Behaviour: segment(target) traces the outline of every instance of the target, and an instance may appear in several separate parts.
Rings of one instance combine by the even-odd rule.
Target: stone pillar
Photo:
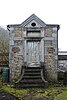
[[[26,49],[27,45],[27,41],[25,39],[24,44],[25,45],[24,52],[24,62],[28,61],[27,60],[27,55],[26,57],[27,51]]]
[[[14,79],[18,79],[21,73],[21,69],[24,62],[23,53],[23,42],[22,38],[23,32],[21,28],[20,29],[16,27],[17,28],[12,28],[14,29],[10,32],[10,36],[9,49],[9,60],[10,74],[10,80]]]
[[[42,28],[41,31],[41,38],[42,36],[41,43],[41,62],[45,63],[44,62],[44,28]]]
[[[57,54],[57,48],[58,50],[57,45],[57,31],[53,31],[53,28],[48,28],[47,30],[46,28],[45,37],[45,60],[46,72],[46,76],[48,81],[57,81],[57,60],[59,59],[56,59],[57,57],[56,58]]]

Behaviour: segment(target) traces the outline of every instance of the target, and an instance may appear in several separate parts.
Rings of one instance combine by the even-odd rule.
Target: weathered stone
[[[18,53],[20,50],[20,48],[18,47],[13,47],[12,50],[14,53]]]
[[[13,36],[17,37],[21,37],[22,35],[22,29],[17,27],[13,29],[15,30],[12,31],[12,33],[15,33],[15,35]]]
[[[10,37],[9,48],[10,46],[9,51],[9,59],[10,75],[10,79],[14,78],[18,78],[21,72],[22,67],[24,64],[27,65],[28,68],[29,64],[30,63],[27,63],[29,59],[30,58],[31,58],[29,62],[33,63],[31,64],[29,65],[33,65],[35,61],[40,61],[37,63],[41,64],[39,63],[41,62],[45,63],[45,67],[46,75],[47,78],[45,79],[52,80],[57,80],[57,71],[56,73],[57,65],[57,59],[58,61],[57,54],[58,48],[57,43],[58,45],[57,32],[58,28],[57,27],[59,26],[55,25],[54,26],[52,25],[48,25],[42,22],[41,20],[38,22],[39,19],[33,16],[34,20],[31,21],[31,19],[26,20],[26,24],[25,21],[23,24],[16,26],[18,25],[11,26],[14,28],[10,28],[10,32],[9,37]],[[32,26],[32,22],[34,22],[37,24],[34,26]],[[35,59],[34,62],[32,62],[32,59]],[[35,58],[36,58],[38,59],[36,60]],[[33,43],[36,42],[38,43]],[[42,27],[41,25],[42,23]],[[34,44],[36,45],[33,45]],[[29,57],[30,56],[32,57]]]
[[[52,53],[52,55],[55,51],[54,47],[48,47],[47,51],[49,52],[47,53]]]
[[[51,28],[47,28],[49,29],[46,29],[45,33],[45,37],[52,37],[53,29]]]
[[[45,40],[45,46],[52,46],[52,40]]]
[[[14,43],[16,45],[22,45],[23,44],[22,40],[15,40]]]

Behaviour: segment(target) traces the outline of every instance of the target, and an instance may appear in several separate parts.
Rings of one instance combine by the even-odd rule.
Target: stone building
[[[58,51],[58,63],[59,71],[63,71],[63,72],[67,71],[67,51]]]
[[[35,68],[40,68],[41,72],[41,76],[42,80],[46,80],[49,81],[54,80],[52,81],[57,81],[57,74],[58,58],[58,35],[59,25],[57,24],[47,24],[45,23],[39,18],[34,14],[31,15],[31,16],[22,23],[21,24],[7,25],[7,29],[9,30],[9,59],[10,75],[10,79],[12,80],[13,78],[17,78],[17,79],[22,76],[23,78],[24,73],[26,68],[32,68],[32,70]]]

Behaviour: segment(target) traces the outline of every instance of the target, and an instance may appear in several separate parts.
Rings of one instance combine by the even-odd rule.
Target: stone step
[[[24,76],[41,76],[41,73],[25,73]]]
[[[21,82],[21,83],[26,82],[31,83],[35,82],[33,83],[38,83],[43,82],[42,79],[27,79],[29,80],[23,79]]]
[[[26,70],[33,71],[40,71],[42,69],[39,67],[28,67],[24,70],[28,71]]]
[[[25,82],[24,80],[20,83],[25,84],[30,84],[28,85],[33,84],[42,84],[42,81],[27,81]]]
[[[24,77],[22,78],[27,79],[40,79],[42,77],[40,76],[30,76],[24,75]]]
[[[26,67],[26,69],[41,69],[41,67]]]
[[[40,69],[39,71],[35,71],[34,69],[34,71],[30,70],[26,70],[28,71],[25,71],[25,73],[33,73],[31,74],[36,73],[41,73]]]
[[[17,83],[16,88],[20,88],[18,89],[23,88],[40,88],[45,87],[45,83],[35,84],[34,83],[30,84],[24,84],[26,83],[22,84],[18,84]]]
[[[29,68],[25,69],[25,74],[33,74],[31,75],[36,74],[40,74],[41,73],[41,69],[36,68],[38,69],[32,69],[30,68],[28,69]]]
[[[37,87],[45,87],[45,83],[43,81],[41,77],[41,68],[39,67],[27,67],[25,70],[25,71],[24,75],[22,79],[19,83],[18,82],[16,86],[19,88],[31,88],[34,87],[32,88]]]

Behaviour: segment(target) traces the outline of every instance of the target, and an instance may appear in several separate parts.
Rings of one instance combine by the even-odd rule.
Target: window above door
[[[41,35],[40,31],[27,31],[27,37],[33,38],[37,37],[41,37]]]

